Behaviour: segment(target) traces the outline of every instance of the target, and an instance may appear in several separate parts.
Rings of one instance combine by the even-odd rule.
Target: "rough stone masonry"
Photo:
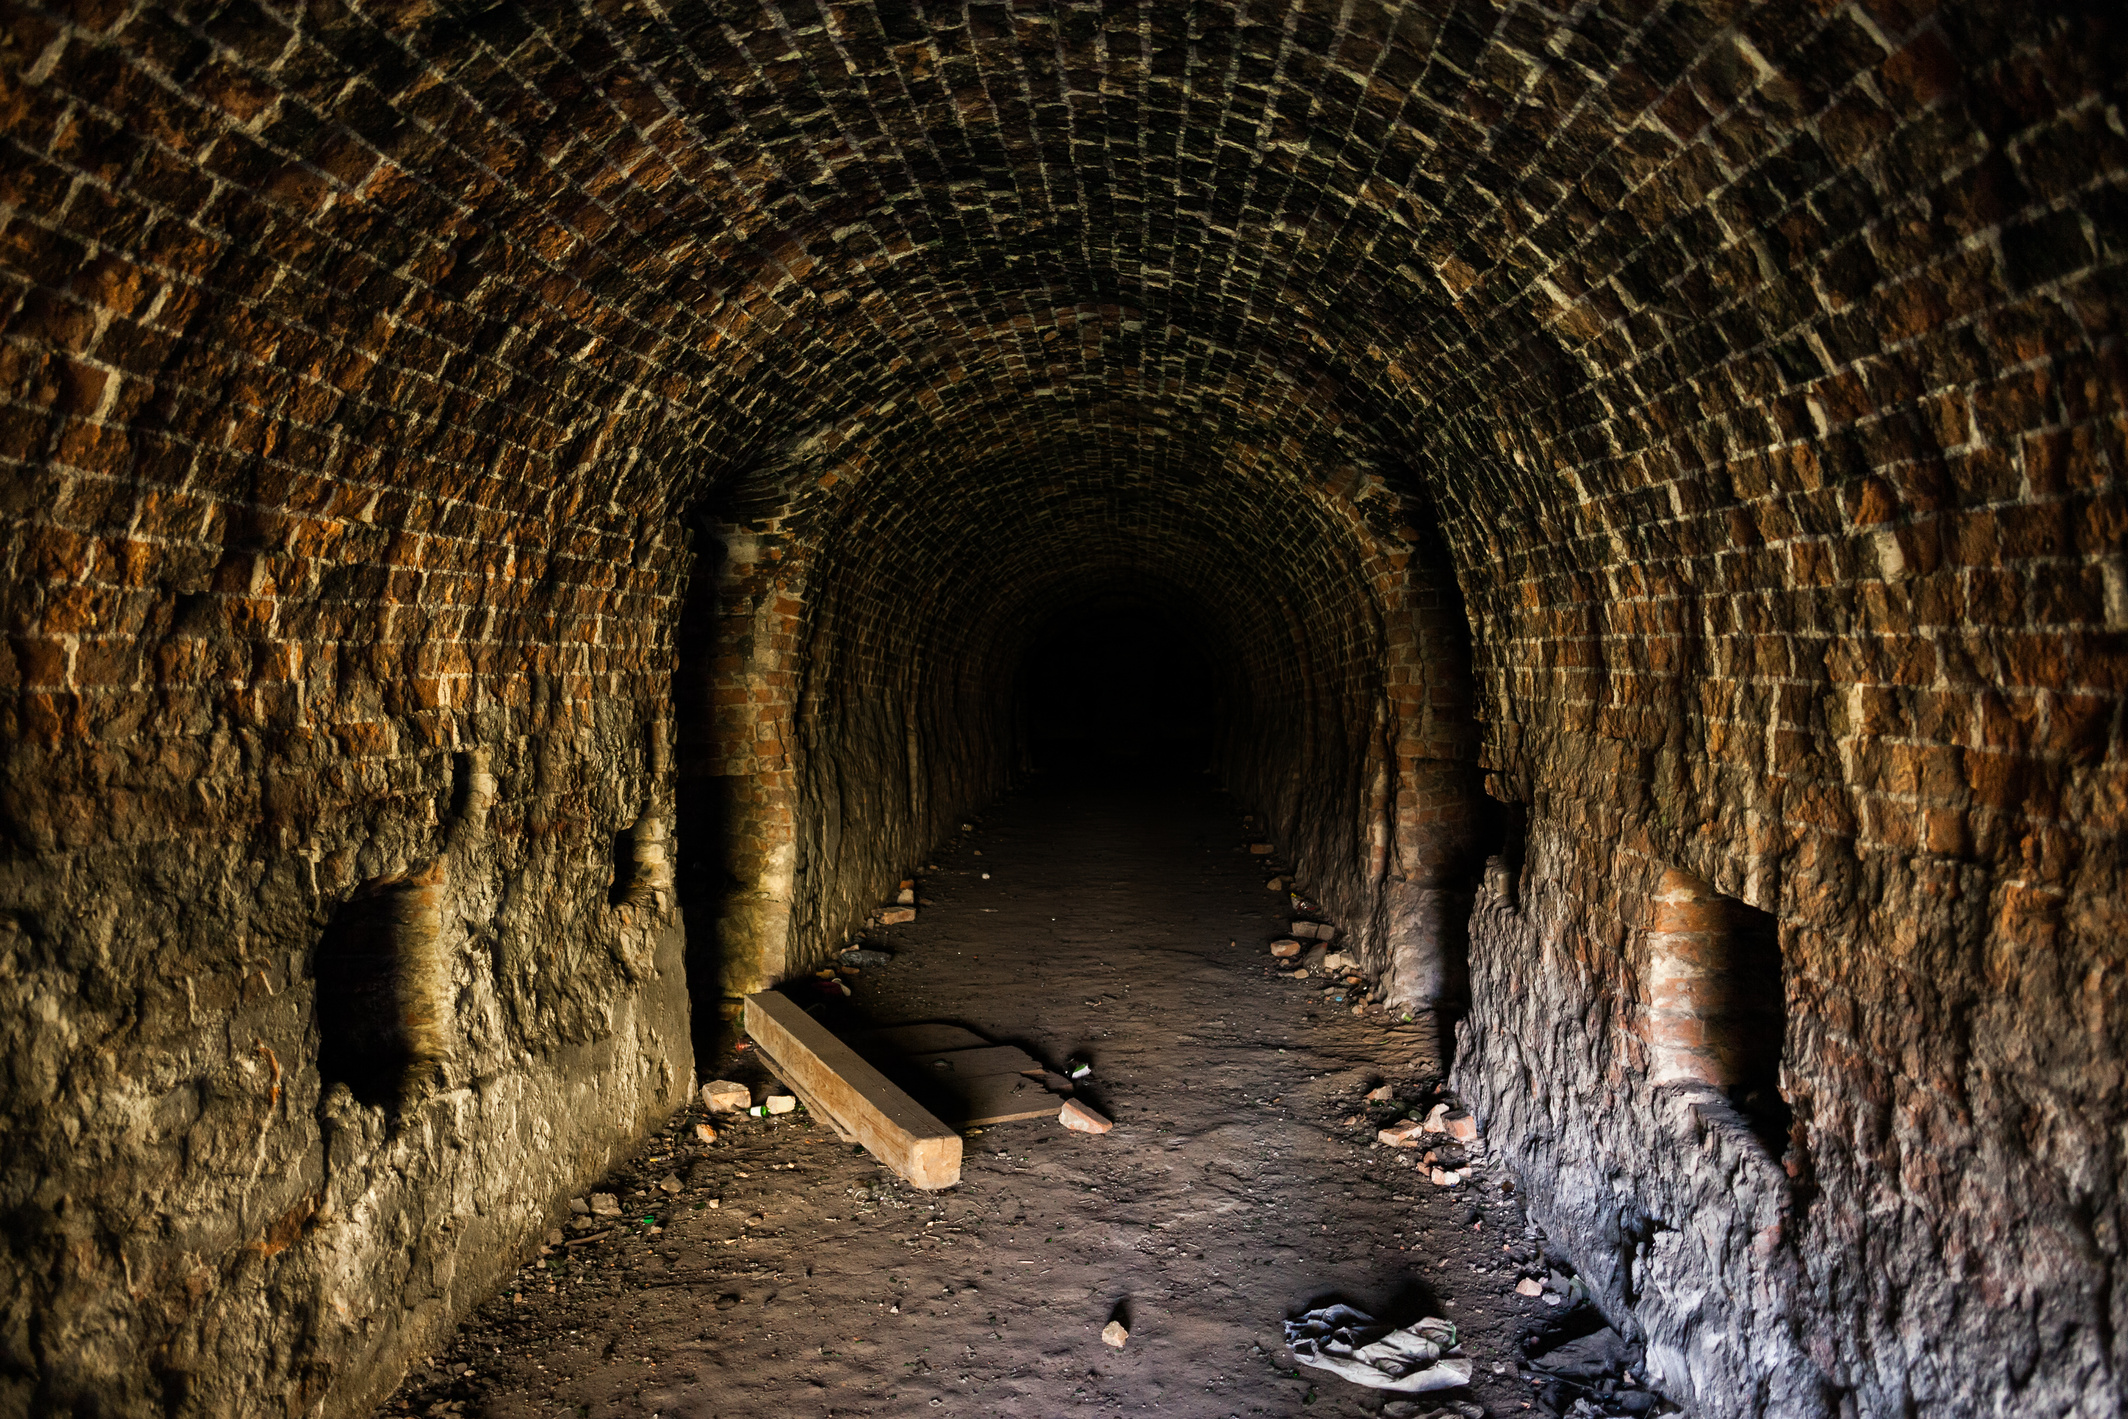
[[[813,967],[1023,763],[1014,676],[1041,629],[1090,605],[1156,607],[1211,649],[1214,767],[1264,819],[1389,1000],[1458,1015],[1456,1082],[1616,1326],[1645,1342],[1665,1393],[1703,1415],[2118,1414],[2128,1382],[2124,657],[2128,39],[2113,6],[1992,0],[1156,3],[7,0],[0,24],[0,834],[0,1412],[51,1415],[356,1414],[528,1251],[559,1206],[684,1100],[693,1054],[739,996]]]

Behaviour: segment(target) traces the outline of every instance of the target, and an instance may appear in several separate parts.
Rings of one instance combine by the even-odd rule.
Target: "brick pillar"
[[[1664,868],[1655,892],[1646,939],[1649,954],[1647,1031],[1652,1084],[1702,1084],[1724,1090],[1736,1082],[1710,1027],[1726,1013],[1725,931],[1727,914],[1724,901],[1701,879],[1673,868]]]
[[[797,676],[792,667],[803,617],[803,565],[780,536],[721,524],[711,529],[716,545],[705,550],[707,623],[683,652],[696,662],[682,667],[684,720],[678,727],[683,814],[675,852],[691,884],[692,906],[708,919],[692,922],[696,966],[709,968],[728,1012],[743,996],[773,985],[785,972],[797,852],[792,745]]]
[[[1475,839],[1480,794],[1471,708],[1474,688],[1460,605],[1446,573],[1408,562],[1405,577],[1382,589],[1394,609],[1388,634],[1387,693],[1393,714],[1395,774],[1390,839],[1394,845],[1386,900],[1390,945],[1387,997],[1394,1005],[1423,1008],[1458,1007],[1467,1000],[1467,924],[1480,870]]]

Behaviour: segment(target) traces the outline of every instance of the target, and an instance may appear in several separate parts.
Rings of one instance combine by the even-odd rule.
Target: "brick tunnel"
[[[2128,1400],[2128,894],[2124,894],[2128,200],[2127,33],[2111,7],[1961,0],[1147,3],[10,1],[0,35],[0,487],[7,517],[0,899],[0,1414],[94,1416],[371,1414],[519,1275],[573,1197],[687,1137],[698,1085],[734,1061],[744,997],[806,986],[951,849],[959,903],[982,881],[963,823],[1007,812],[1027,862],[1072,792],[1170,783],[1176,814],[1225,812],[1205,859],[1244,875],[1257,838],[1350,953],[1351,996],[1277,1037],[1324,1076],[1400,1039],[1435,1050],[1434,1088],[1483,1129],[1485,1193],[1542,1241],[1566,1298],[1638,1355],[1635,1406],[1616,1388],[1449,1396],[1484,1412],[1740,1416],[2117,1415]],[[1325,1413],[1311,1387],[1218,1396],[1151,1372],[1111,1383],[1112,1412]],[[867,1389],[824,1400],[797,1380],[742,1407],[708,1381],[670,1391],[665,1414],[917,1413]],[[1271,992],[1263,931],[1216,925],[1206,967]],[[932,1397],[921,1412],[1057,1414],[1092,1381],[1015,1401]],[[1142,1149],[1119,1081],[1109,1150]],[[1302,1219],[1328,1233],[1350,1219],[1333,1190]],[[974,998],[940,959],[934,1011]]]

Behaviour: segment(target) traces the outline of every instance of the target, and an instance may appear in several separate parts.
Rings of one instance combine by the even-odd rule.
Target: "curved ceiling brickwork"
[[[344,1395],[239,1313],[339,1275],[322,1242],[248,1249],[355,1204],[394,1216],[508,1161],[382,1141],[256,1062],[313,1054],[303,959],[347,892],[451,863],[455,894],[564,920],[612,831],[660,811],[688,517],[711,507],[879,590],[871,611],[753,567],[760,638],[883,658],[862,616],[925,618],[1024,581],[1028,616],[1139,546],[1115,522],[1016,523],[1023,488],[1068,484],[1092,507],[1142,486],[1199,532],[1244,508],[1293,507],[1291,566],[1267,521],[1172,572],[1233,608],[1262,666],[1305,646],[1382,683],[1403,729],[1344,719],[1319,765],[1368,802],[1313,812],[1267,762],[1260,797],[1305,852],[1372,881],[1434,811],[1463,812],[1439,766],[1466,753],[1468,686],[1426,685],[1421,650],[1457,639],[1445,558],[1468,608],[1493,790],[1536,809],[1532,852],[1558,893],[1474,919],[1502,998],[1472,1032],[1472,1097],[1548,1079],[1561,1109],[1620,1078],[1643,988],[1633,903],[1596,845],[1618,843],[1782,916],[1799,1027],[1788,1068],[1813,1206],[1768,1183],[1753,1215],[1647,1131],[1550,1177],[1560,1234],[1612,1246],[1630,1198],[1574,1179],[1658,1171],[1739,1230],[1678,1291],[1788,1298],[1706,1319],[1771,1358],[1735,1360],[1796,1405],[2106,1408],[2122,1350],[2083,1323],[2123,1286],[2091,1216],[2118,1230],[2120,1158],[2085,1144],[2120,1118],[2121,945],[2127,406],[2119,330],[2128,166],[2117,19],[1988,3],[1250,4],[255,3],[12,3],[0,38],[0,354],[7,836],[29,871],[9,903],[19,1038],[7,1205],[37,1209],[8,1316],[43,1314],[74,1254],[134,1265],[136,1179],[74,1161],[133,1149],[175,1178],[190,1241],[140,1251],[147,1300],[98,1315],[7,1371],[147,1406],[211,1373]],[[2081,1386],[2046,1391],[1928,1363],[1868,1277],[2015,1251],[2032,1268],[1928,1298],[1935,1357],[2001,1352]],[[670,1075],[641,922],[569,925],[644,996],[616,1015]],[[920,604],[852,539],[890,526],[969,599]],[[492,745],[507,844],[462,829],[468,754]],[[762,782],[788,772],[784,685],[764,687],[744,762]],[[447,1315],[488,1272],[416,1261],[408,1314]],[[264,1137],[287,1184],[230,1202],[207,1176]],[[321,1367],[407,1353],[412,1329],[316,1341]],[[188,1122],[118,1139],[109,1122],[198,1091]],[[100,1084],[59,1067],[82,1049],[154,1063]],[[230,1015],[211,1048],[190,1023],[195,976]],[[1390,613],[1375,666],[1353,618],[1369,592]],[[359,1133],[365,1151],[322,1183],[305,1162]],[[1274,632],[1276,587],[1323,604]],[[2074,1022],[2037,1054],[2017,1016]],[[2030,1246],[2005,1246],[1989,1218],[2031,1214]],[[2018,976],[2011,946],[2077,966]],[[1554,1023],[1613,1023],[1572,1054]],[[198,1276],[240,1298],[202,1320]],[[526,1093],[535,1111],[571,1097],[559,1075]],[[199,921],[169,905],[170,882],[197,887]]]

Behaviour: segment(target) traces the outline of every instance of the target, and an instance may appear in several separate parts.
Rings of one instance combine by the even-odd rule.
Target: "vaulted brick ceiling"
[[[1660,4],[1637,14],[1488,7],[724,5],[311,6],[299,33],[253,5],[189,6],[76,38],[82,107],[46,86],[21,93],[61,153],[122,190],[81,189],[60,229],[17,232],[28,270],[70,263],[89,239],[112,249],[68,283],[142,329],[146,348],[114,362],[154,369],[167,436],[266,440],[313,462],[320,438],[374,444],[386,479],[507,483],[479,497],[517,507],[586,466],[665,502],[828,429],[822,452],[879,463],[974,457],[1001,421],[1077,440],[1119,415],[1275,449],[1294,462],[1457,473],[1438,494],[1461,507],[1480,468],[1513,453],[1592,468],[1571,500],[1558,478],[1493,472],[1492,505],[1539,507],[1646,484],[1718,449],[1776,448],[1814,424],[1798,388],[2089,257],[2081,227],[2046,212],[1989,248],[1956,237],[2087,182],[2091,165],[2042,140],[2019,164],[1987,157],[1991,143],[2056,117],[2052,70],[1998,88],[1979,114],[1938,102],[1961,83],[1948,43],[2018,66],[2020,37],[1961,14],[1902,49],[1899,15]],[[1815,397],[1817,426],[1853,424],[1873,400],[1860,372]],[[1966,340],[1900,353],[1904,368],[1976,358]],[[1863,418],[1858,443],[1927,441],[1911,420],[1873,433]],[[122,135],[97,115],[136,105],[157,121]],[[25,59],[53,37],[32,18],[10,29]],[[153,332],[192,336],[170,367]],[[2088,114],[2057,119],[2061,139],[2099,127]]]
[[[1971,6],[1946,12],[1675,4],[1555,12],[1532,6],[812,5],[311,5],[297,18],[247,3],[20,17],[7,28],[14,63],[55,77],[13,90],[11,198],[44,214],[10,225],[17,339],[51,344],[11,443],[18,455],[59,448],[87,485],[42,473],[41,491],[95,525],[140,487],[132,528],[162,543],[170,583],[196,585],[235,550],[401,566],[405,534],[519,545],[509,578],[617,559],[659,568],[656,525],[708,494],[969,467],[1006,479],[999,440],[1097,464],[1119,459],[1220,501],[1264,468],[1374,498],[1382,528],[1442,520],[1480,617],[1585,604],[1618,560],[1649,564],[1656,584],[1705,584],[1725,543],[1767,585],[1769,543],[1855,577],[1881,556],[1926,569],[1962,537],[1933,519],[2003,486],[2001,437],[2079,423],[2076,393],[2103,376],[2084,327],[2113,238],[2065,205],[2110,172],[2119,140],[2080,92],[2109,82],[2091,21],[2030,25]],[[2030,524],[1981,534],[2016,553],[2065,551],[2079,534]],[[2045,378],[2027,366],[2035,344],[2056,352]]]

